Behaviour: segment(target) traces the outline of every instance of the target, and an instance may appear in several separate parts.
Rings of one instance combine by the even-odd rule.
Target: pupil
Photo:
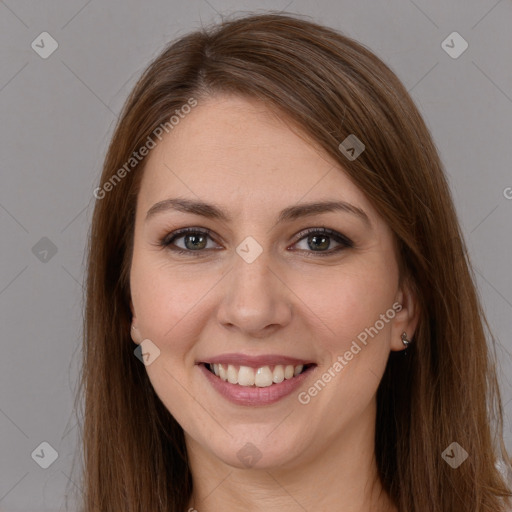
[[[313,235],[310,237],[312,241],[313,240],[321,239],[323,243],[322,244],[321,246],[317,245],[312,247],[314,249],[312,250],[324,249],[328,248],[329,244],[328,239],[328,237],[322,235],[322,236],[317,235]]]
[[[193,235],[187,235],[185,238],[185,244],[188,249],[191,249],[204,248],[205,235],[197,235],[191,234]],[[194,240],[192,242],[192,246],[190,247],[188,243],[186,243],[190,240]],[[200,239],[203,239],[203,244],[197,241]]]

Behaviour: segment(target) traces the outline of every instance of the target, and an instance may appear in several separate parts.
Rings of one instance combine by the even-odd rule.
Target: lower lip
[[[228,400],[238,405],[252,406],[269,405],[277,402],[295,391],[308,377],[312,371],[316,366],[309,367],[302,373],[290,379],[284,380],[283,382],[266,387],[256,387],[242,386],[225,381],[208,370],[204,364],[199,364],[198,366],[215,390]]]

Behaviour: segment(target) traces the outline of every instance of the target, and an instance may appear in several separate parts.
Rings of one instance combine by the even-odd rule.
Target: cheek
[[[390,352],[391,331],[392,321],[395,316],[394,303],[398,276],[396,268],[388,264],[378,265],[376,261],[374,265],[364,266],[354,271],[333,273],[322,287],[313,287],[311,282],[303,290],[310,289],[307,305],[322,321],[317,323],[322,326],[322,335],[316,338],[320,351],[329,355],[320,369],[318,378],[327,384],[314,384],[305,390],[302,399],[311,400],[318,411],[328,410],[342,422],[349,421],[351,416],[362,412],[367,406],[374,395],[384,372]],[[331,428],[334,432],[338,428],[338,424],[333,424]]]
[[[307,314],[323,333],[323,348],[332,353],[337,353],[341,350],[345,350],[358,335],[375,324],[392,306],[396,292],[398,275],[395,266],[388,264],[380,264],[375,259],[372,264],[356,266],[352,266],[350,270],[342,268],[337,269],[331,268],[326,276],[312,276],[308,277],[298,276],[295,284],[290,287],[297,291],[297,296],[305,298],[302,311]],[[386,322],[383,327],[379,321],[379,335],[385,336],[389,331],[390,323]]]
[[[165,350],[171,353],[178,353],[188,344],[187,339],[193,339],[200,329],[200,319],[202,308],[201,301],[218,280],[218,275],[201,275],[200,277],[187,269],[171,267],[158,261],[155,257],[134,255],[130,277],[130,281],[133,305],[141,335],[157,344],[161,350]]]

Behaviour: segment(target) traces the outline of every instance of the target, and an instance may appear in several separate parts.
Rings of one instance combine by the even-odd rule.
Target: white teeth
[[[250,386],[254,385],[255,381],[255,373],[253,368],[245,366],[241,366],[238,373],[238,383],[242,386]]]
[[[273,374],[268,366],[258,368],[255,377],[255,385],[258,387],[266,387],[270,386],[273,382]]]
[[[275,383],[279,383],[283,381],[284,381],[284,369],[282,365],[276,365],[273,372],[273,382]]]
[[[268,387],[275,383],[277,384],[290,379],[300,374],[304,370],[304,365],[274,365],[273,371],[269,365],[255,369],[245,366],[238,367],[234,365],[216,364],[209,365],[215,374],[223,380],[233,384],[238,384],[242,386],[247,386]]]
[[[232,365],[228,365],[227,374],[227,381],[233,384],[237,384],[238,382],[238,372],[234,366]]]

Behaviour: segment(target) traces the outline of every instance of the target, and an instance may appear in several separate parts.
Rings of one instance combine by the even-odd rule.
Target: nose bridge
[[[290,312],[289,298],[285,287],[273,269],[271,251],[267,248],[263,248],[253,237],[247,237],[237,246],[233,261],[233,266],[225,285],[226,287],[219,310],[219,321],[225,325],[235,326],[250,333],[254,336],[260,331],[271,325],[283,325],[290,321]]]

